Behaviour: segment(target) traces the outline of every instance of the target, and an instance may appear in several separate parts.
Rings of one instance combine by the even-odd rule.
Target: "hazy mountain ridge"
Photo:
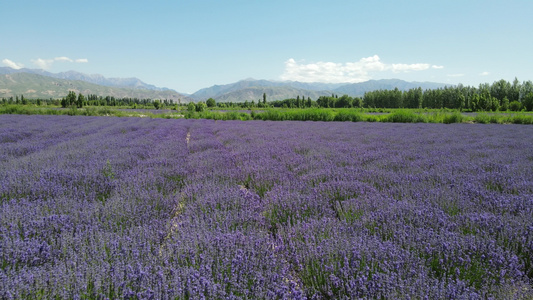
[[[29,73],[60,79],[71,80],[78,80],[104,86],[128,88],[132,88],[162,91],[172,90],[171,89],[158,87],[154,85],[148,84],[135,77],[127,78],[107,78],[99,74],[86,74],[75,71],[70,71],[57,73],[53,73],[40,69],[29,69],[25,68],[19,69],[14,69],[7,67],[0,67],[0,74]]]
[[[213,99],[219,102],[227,102],[262,101],[263,97],[263,92],[267,97],[267,101],[283,100],[290,98],[296,98],[298,95],[306,98],[309,97],[316,100],[318,97],[323,96],[331,95],[331,93],[326,91],[315,91],[284,86],[252,86],[225,93]]]
[[[18,95],[23,95],[27,98],[61,98],[66,96],[70,90],[84,95],[95,94],[99,96],[113,96],[117,98],[125,98],[123,97],[144,99],[148,98],[153,99],[171,99],[176,102],[179,100],[186,102],[193,100],[172,90],[154,90],[135,88],[116,87],[99,85],[79,80],[70,80],[55,78],[38,74],[13,72],[15,73],[0,75],[0,98],[5,98]]]
[[[0,67],[0,97],[8,97],[22,94],[26,97],[35,98],[57,98],[64,97],[70,89],[85,94],[95,94],[99,96],[107,96],[141,98],[182,100],[182,102],[195,101],[204,101],[211,97],[220,102],[233,102],[256,101],[262,98],[265,92],[268,101],[281,100],[299,96],[310,97],[314,100],[321,96],[328,96],[334,94],[341,96],[345,94],[354,97],[362,97],[365,92],[371,91],[397,88],[403,91],[420,87],[424,90],[444,87],[447,84],[430,82],[409,82],[398,79],[371,80],[359,83],[331,83],[286,81],[256,80],[251,78],[228,84],[213,86],[201,89],[191,95],[177,92],[171,89],[161,88],[144,82],[137,78],[107,78],[98,74],[89,75],[74,71],[52,73],[38,69],[14,69],[7,67]],[[39,77],[25,76],[16,74],[34,75]],[[17,80],[13,80],[16,76]]]
[[[213,98],[217,100],[227,99],[226,94],[231,94],[235,96],[239,99],[243,97],[237,93],[237,91],[250,88],[258,88],[260,87],[269,88],[275,87],[288,88],[284,93],[280,89],[276,89],[276,93],[269,95],[267,90],[263,91],[274,100],[281,100],[298,96],[295,94],[290,94],[297,90],[301,93],[308,95],[313,98],[312,95],[326,95],[331,94],[331,90],[344,84],[318,83],[309,83],[293,81],[276,81],[264,80],[246,79],[237,82],[223,85],[216,85],[206,88],[201,89],[190,96],[197,100],[204,100],[208,98]],[[277,97],[284,94],[291,95],[282,99],[277,99]]]
[[[233,83],[224,85],[215,85],[211,87],[202,89],[190,95],[193,98],[197,101],[204,101],[209,98],[213,98],[218,101],[223,102],[238,102],[248,100],[256,100],[262,98],[262,94],[266,93],[268,100],[281,100],[298,96],[310,97],[315,100],[320,96],[326,96],[334,94],[341,95],[345,94],[354,97],[362,97],[366,91],[382,90],[398,88],[400,90],[405,91],[413,88],[432,89],[445,87],[447,84],[428,82],[409,82],[397,79],[372,80],[359,83],[321,83],[317,82],[311,83],[292,81],[275,81],[247,79]]]

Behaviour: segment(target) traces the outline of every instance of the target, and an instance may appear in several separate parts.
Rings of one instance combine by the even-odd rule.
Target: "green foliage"
[[[214,107],[216,106],[216,102],[213,98],[209,98],[206,102],[207,107],[212,108],[210,107]]]
[[[520,111],[522,108],[522,104],[518,101],[511,101],[509,105],[509,109],[512,111]]]
[[[338,112],[334,118],[335,121],[349,121],[356,122],[363,121],[363,117],[359,112],[351,110],[352,111],[342,111]]]
[[[195,108],[196,112],[203,112],[207,107],[206,103],[202,102],[197,102]]]
[[[61,101],[61,106],[64,108],[74,106],[76,106],[77,97],[75,92],[73,91],[69,91],[68,95],[64,98]]]
[[[333,94],[331,97],[323,96],[319,97],[316,103],[317,106],[325,108],[344,108],[363,107],[363,100],[359,97],[354,98],[347,95],[344,95],[339,98]],[[313,105],[309,98],[306,103],[307,107],[311,107]]]
[[[509,108],[510,103],[508,98],[506,97],[505,96],[501,102],[500,110],[502,111],[506,111],[510,109]]]
[[[239,107],[228,107],[225,111],[207,110],[207,105],[201,101],[201,104],[189,103],[185,114],[182,106],[173,106],[174,110],[168,110],[163,113],[155,114],[145,111],[141,112],[115,108],[111,106],[88,106],[84,104],[80,109],[76,104],[62,109],[55,107],[47,99],[44,105],[39,105],[39,99],[33,101],[37,105],[31,105],[32,101],[28,101],[28,105],[9,104],[9,100],[4,98],[0,104],[0,114],[17,114],[66,115],[105,116],[133,117],[138,116],[154,118],[186,118],[224,120],[242,120],[303,121],[329,121],[372,122],[443,123],[447,124],[469,122],[486,124],[490,123],[505,124],[533,124],[533,114],[526,112],[479,113],[474,116],[466,115],[457,110],[445,109],[436,110],[422,109],[411,110],[407,109],[363,108],[310,108],[294,109],[268,108],[247,112],[239,111]],[[521,103],[516,100],[508,104],[510,108]],[[84,99],[90,98],[95,99],[90,95]],[[68,102],[65,97],[62,102]],[[197,106],[202,110],[197,112]],[[145,106],[140,108],[150,108]],[[12,99],[11,103],[16,102]],[[152,102],[147,103],[151,106]]]
[[[194,102],[189,102],[187,106],[187,111],[192,113],[192,112],[196,111],[196,104],[195,106]]]
[[[522,101],[524,108],[528,111],[533,111],[533,92],[531,92],[527,94]]]
[[[159,109],[161,108],[161,104],[160,100],[154,100],[153,103],[153,105],[155,109]]]
[[[423,115],[417,114],[411,111],[407,110],[399,110],[385,116],[382,120],[384,122],[405,123],[422,123],[427,122],[427,120]]]
[[[232,112],[226,112],[206,111],[200,112],[188,111],[184,118],[193,119],[201,119],[224,120],[242,120],[240,121],[252,120],[252,116],[249,113],[230,111]]]
[[[442,121],[444,124],[459,123],[463,122],[464,117],[463,116],[461,113],[457,112],[456,112],[452,114],[447,114],[443,117],[443,121]]]
[[[115,173],[111,164],[109,160],[109,158],[106,162],[106,165],[103,167],[102,172],[103,176],[109,179],[114,179],[115,177]]]
[[[478,113],[474,118],[474,122],[484,124],[492,123],[495,124],[502,123],[502,119],[500,116],[496,115],[491,115],[483,113]]]
[[[80,93],[79,92],[76,104],[77,108],[82,108],[85,101],[85,96]]]
[[[513,115],[505,119],[504,123],[523,124],[529,124],[529,125],[533,124],[533,115],[517,114],[518,115]]]
[[[286,120],[299,121],[334,121],[335,117],[335,113],[329,110],[319,109],[300,109],[298,110],[289,110],[285,111],[273,110],[268,110],[261,113],[257,113],[254,117],[254,119],[263,120],[269,120],[282,121]]]

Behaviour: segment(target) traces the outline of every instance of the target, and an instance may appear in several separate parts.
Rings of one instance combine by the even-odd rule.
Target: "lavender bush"
[[[0,299],[64,298],[89,299],[353,299],[365,298],[406,299],[516,299],[533,297],[533,128],[517,125],[352,123],[177,120],[134,118],[0,115]]]

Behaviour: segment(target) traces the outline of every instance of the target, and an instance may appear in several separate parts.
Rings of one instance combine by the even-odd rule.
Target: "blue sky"
[[[298,0],[242,1],[231,0],[217,1],[198,0],[194,1],[114,1],[0,0],[0,66],[42,68],[52,72],[73,70],[90,74],[101,74],[107,77],[137,77],[148,83],[190,93],[216,84],[225,84],[251,77],[257,79],[333,82],[359,82],[371,79],[397,78],[410,81],[427,81],[471,85],[505,79],[533,80],[533,0],[483,1],[479,0],[369,1],[302,1]]]

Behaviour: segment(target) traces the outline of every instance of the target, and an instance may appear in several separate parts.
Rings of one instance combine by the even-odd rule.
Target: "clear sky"
[[[136,77],[148,83],[189,93],[217,84],[226,84],[247,78],[328,82],[357,82],[373,79],[397,78],[409,81],[427,81],[471,85],[505,79],[533,80],[533,0],[433,0],[347,1],[279,0],[259,1],[251,0],[139,1],[93,0],[89,1],[67,0],[0,0],[0,66],[40,68],[53,72],[73,70],[90,74],[101,74],[107,77]]]

